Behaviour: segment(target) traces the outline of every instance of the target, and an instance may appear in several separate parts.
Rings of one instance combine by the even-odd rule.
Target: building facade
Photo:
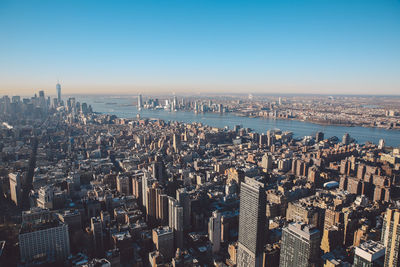
[[[253,266],[262,266],[263,258],[263,248],[265,243],[267,226],[266,223],[266,195],[264,185],[254,179],[245,176],[245,181],[241,183],[240,202],[239,229],[239,237],[238,246],[237,265],[238,267]]]
[[[287,227],[283,228],[282,235],[282,244],[280,258],[280,267],[311,267],[318,266],[318,262],[320,255],[319,251],[320,241],[320,234],[319,230],[309,225],[302,223],[291,223]]]

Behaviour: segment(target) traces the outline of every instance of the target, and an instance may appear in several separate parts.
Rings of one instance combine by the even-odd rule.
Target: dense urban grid
[[[400,230],[399,188],[400,184],[400,148],[386,147],[383,139],[377,144],[358,144],[345,132],[342,138],[325,138],[322,131],[311,137],[295,139],[290,131],[269,130],[262,134],[237,126],[233,129],[221,129],[197,123],[183,123],[138,117],[131,119],[96,113],[89,104],[77,102],[75,98],[62,99],[61,86],[57,84],[57,98],[51,99],[42,92],[29,98],[3,96],[0,101],[0,199],[0,266],[9,266],[266,266],[297,267],[382,266],[391,267],[400,266],[399,242]],[[267,108],[258,102],[237,102],[236,106],[219,103],[181,102],[175,97],[161,105],[155,100],[143,100],[140,94],[137,101],[138,109],[147,108],[193,109],[198,112],[241,112],[247,116],[311,117],[351,123],[364,117],[360,125],[372,125],[371,117],[380,125],[396,128],[399,124],[397,111],[370,107],[372,113],[352,112],[352,107],[342,104],[340,109],[311,97],[299,104],[288,98],[278,100]],[[305,111],[308,102],[314,103],[315,108]]]

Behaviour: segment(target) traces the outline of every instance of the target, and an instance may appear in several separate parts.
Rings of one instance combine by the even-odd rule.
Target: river
[[[278,119],[241,117],[230,113],[223,114],[209,113],[197,113],[186,111],[179,111],[173,112],[162,110],[144,110],[138,111],[136,105],[131,104],[136,100],[136,96],[117,97],[101,96],[77,96],[77,101],[89,103],[95,112],[105,113],[115,115],[122,118],[134,118],[138,113],[143,118],[157,118],[168,121],[176,121],[189,123],[198,122],[215,127],[223,128],[227,126],[231,129],[236,125],[240,125],[245,128],[250,128],[259,133],[265,133],[270,129],[279,129],[283,131],[292,131],[296,138],[310,135],[314,136],[317,131],[321,131],[325,133],[325,138],[336,136],[341,140],[342,136],[346,132],[359,143],[364,143],[368,141],[377,144],[380,139],[384,139],[387,146],[399,147],[400,143],[400,131],[387,129],[360,127],[354,127],[330,125],[321,125],[302,121]]]

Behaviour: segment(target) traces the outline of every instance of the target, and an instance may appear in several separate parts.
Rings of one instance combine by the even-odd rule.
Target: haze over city
[[[0,0],[0,267],[359,267],[400,267],[400,0],[342,0],[248,0],[88,1]]]
[[[0,93],[12,95],[30,95],[33,90],[42,90],[51,95],[55,94],[54,85],[58,80],[62,83],[64,94],[85,94],[108,93],[119,94],[187,92],[254,93],[397,94],[400,88],[400,1],[287,1],[60,1],[15,1],[1,0],[0,5]]]

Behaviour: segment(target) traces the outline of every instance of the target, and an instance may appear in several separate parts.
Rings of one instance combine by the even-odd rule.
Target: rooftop
[[[372,241],[374,240],[369,240],[359,245],[361,246],[356,247],[355,252],[356,255],[365,259],[371,262],[385,255],[385,247],[380,242]]]
[[[22,224],[20,231],[20,234],[24,234],[48,229],[53,228],[60,226],[65,225],[65,224],[56,219],[52,219],[54,220],[46,221],[40,221],[33,223],[26,223]]]
[[[158,236],[169,233],[172,233],[172,229],[171,228],[167,226],[162,226],[164,227],[159,227],[152,230],[156,232]]]

